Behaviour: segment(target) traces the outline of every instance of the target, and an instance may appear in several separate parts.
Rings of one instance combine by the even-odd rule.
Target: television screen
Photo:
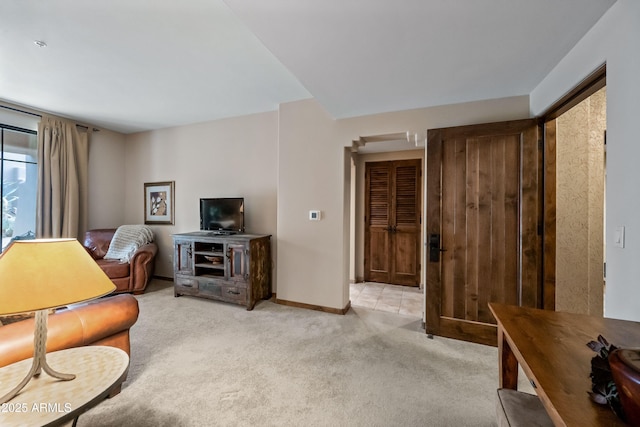
[[[244,232],[244,198],[200,198],[200,229],[205,230],[231,232]]]

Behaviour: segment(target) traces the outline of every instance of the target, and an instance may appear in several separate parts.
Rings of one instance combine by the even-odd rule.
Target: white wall
[[[343,310],[348,303],[349,260],[349,214],[350,205],[348,197],[350,174],[348,147],[362,136],[425,131],[432,128],[527,118],[529,114],[529,98],[523,96],[366,116],[335,121],[331,119],[314,99],[285,104],[280,107],[280,133],[278,151],[278,299]],[[310,209],[323,210],[324,220],[317,222],[307,220]]]
[[[124,157],[126,173],[126,184],[124,194],[125,223],[144,223],[143,187],[145,182],[175,181],[175,225],[152,225],[159,248],[155,274],[164,277],[173,277],[172,257],[173,245],[171,234],[199,230],[199,199],[203,197],[245,197],[245,227],[247,232],[272,234],[272,247],[274,260],[277,236],[276,229],[276,196],[278,115],[276,111],[128,135],[126,139]]]
[[[531,112],[536,115],[541,113],[605,61],[607,65],[607,128],[606,241],[607,279],[605,302],[605,316],[615,318],[640,321],[640,216],[640,169],[638,165],[640,150],[637,125],[640,114],[640,57],[638,45],[640,38],[640,3],[636,0],[618,0],[601,19],[531,94]],[[625,248],[614,247],[613,232],[617,226],[625,226],[626,235]]]
[[[105,130],[92,133],[89,146],[88,219],[88,229],[103,228],[115,228],[124,223],[124,211],[123,197],[126,187],[126,172],[124,164],[125,154],[125,135]]]
[[[315,100],[307,100],[280,105],[278,157],[278,291],[277,298],[283,300],[340,309],[345,306],[343,291],[343,263],[347,256],[343,251],[343,220],[344,150],[335,144],[333,130],[335,123]],[[308,210],[321,210],[322,221],[309,221]]]

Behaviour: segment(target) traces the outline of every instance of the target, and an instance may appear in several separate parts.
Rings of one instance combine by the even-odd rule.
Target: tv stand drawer
[[[174,294],[198,295],[198,280],[191,278],[180,277],[176,277],[174,284]]]
[[[219,282],[215,281],[209,281],[199,280],[199,290],[198,295],[218,298],[222,297],[222,286]]]
[[[245,304],[247,299],[246,288],[242,287],[234,286],[222,286],[222,294],[224,299],[229,301],[236,302],[243,304]]]

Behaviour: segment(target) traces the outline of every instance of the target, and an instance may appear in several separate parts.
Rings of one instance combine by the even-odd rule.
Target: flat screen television
[[[240,233],[244,232],[244,198],[200,198],[200,230],[214,231],[227,234]]]

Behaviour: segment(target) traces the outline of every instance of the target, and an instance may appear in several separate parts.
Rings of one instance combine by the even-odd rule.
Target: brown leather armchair
[[[115,293],[130,292],[137,294],[142,294],[153,274],[155,265],[155,257],[159,248],[154,242],[145,244],[139,248],[131,258],[129,263],[124,263],[117,260],[108,259],[104,259],[116,229],[112,229],[95,229],[86,231],[83,245],[94,259],[116,286]]]
[[[46,350],[50,352],[76,347],[91,345],[102,345],[120,348],[130,355],[130,328],[136,323],[139,313],[138,300],[133,295],[122,294],[103,298],[83,304],[75,305],[65,309],[58,309],[55,313],[48,316],[47,337]],[[32,357],[34,349],[34,331],[35,323],[34,318],[30,318],[0,327],[0,367],[5,366]],[[110,396],[116,395],[120,390],[119,386]]]

